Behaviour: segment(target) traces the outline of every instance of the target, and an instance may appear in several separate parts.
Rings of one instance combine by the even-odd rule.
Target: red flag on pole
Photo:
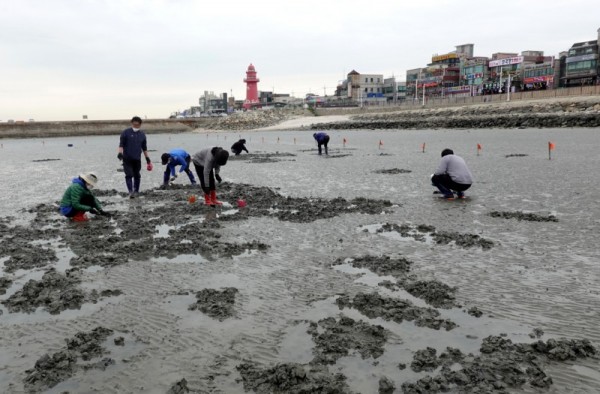
[[[425,141],[423,144],[422,142],[421,149],[422,149],[422,153],[425,153],[426,145]]]
[[[477,146],[477,150],[482,150],[482,148],[481,144],[478,143]]]
[[[555,149],[555,145],[554,143],[549,141],[548,144],[548,146],[549,150],[553,150]]]
[[[383,147],[383,143],[382,140],[379,140],[379,147],[380,149],[382,145]]]

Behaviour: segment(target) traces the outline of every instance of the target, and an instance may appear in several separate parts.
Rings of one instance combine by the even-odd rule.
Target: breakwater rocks
[[[357,129],[467,129],[486,128],[553,128],[596,127],[600,126],[600,98],[587,98],[577,101],[547,100],[543,101],[463,106],[459,107],[423,109],[381,113],[367,112],[363,114],[351,116],[349,121],[332,123],[315,123],[310,126],[314,130],[332,129],[336,130]]]
[[[113,121],[62,121],[50,122],[6,123],[0,123],[0,138],[39,138],[73,136],[102,135],[118,135],[125,129],[130,126],[130,120],[115,120]],[[180,120],[160,119],[162,120],[144,120],[142,128],[146,134],[169,133],[177,133],[191,131],[196,127],[195,122],[188,122],[184,119]]]

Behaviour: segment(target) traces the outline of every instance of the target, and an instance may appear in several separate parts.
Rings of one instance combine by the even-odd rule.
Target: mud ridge
[[[27,376],[24,380],[25,388],[30,392],[40,392],[50,388],[74,375],[79,369],[83,370],[99,368],[104,369],[109,365],[114,364],[114,360],[106,358],[96,363],[88,364],[78,363],[78,359],[88,361],[94,358],[102,356],[107,350],[100,345],[105,341],[108,336],[112,335],[113,331],[103,327],[98,327],[89,332],[79,332],[72,338],[66,340],[67,349],[51,354],[46,354],[36,361],[34,368],[26,371]]]
[[[339,358],[349,355],[351,350],[354,350],[360,354],[363,359],[370,357],[375,359],[382,355],[384,351],[383,347],[389,336],[389,332],[380,325],[371,325],[362,321],[357,321],[343,315],[338,319],[330,317],[321,320],[317,323],[311,322],[307,332],[312,335],[316,347],[312,350],[315,355],[311,363],[316,364],[334,364]]]
[[[432,376],[426,376],[414,383],[405,382],[401,389],[405,393],[433,393],[453,391],[464,392],[509,392],[509,390],[520,389],[526,386],[545,390],[553,384],[552,378],[544,371],[543,366],[549,362],[570,361],[580,358],[598,358],[598,350],[587,340],[550,339],[546,342],[538,341],[530,344],[516,343],[498,336],[490,336],[482,340],[480,356],[465,355],[458,349],[449,348],[438,357],[435,349],[429,348],[417,351],[410,366],[415,372],[432,371],[441,366],[439,374]],[[454,364],[460,365],[460,369],[450,367]]]
[[[394,169],[382,169],[373,171],[373,173],[380,174],[393,174],[391,175],[399,174],[403,174],[410,173],[413,171],[404,169],[392,168]]]
[[[241,376],[245,391],[252,391],[258,394],[269,394],[273,393],[280,394],[286,393],[293,394],[304,394],[308,393],[325,394],[353,394],[346,382],[346,377],[340,373],[334,374],[329,371],[326,366],[313,364],[307,365],[295,363],[286,363],[278,364],[272,367],[264,369],[249,363],[244,363],[236,366]]]
[[[545,216],[532,213],[525,213],[521,211],[512,212],[508,211],[491,211],[488,215],[492,217],[498,218],[511,219],[516,219],[520,221],[548,222],[558,222],[558,218],[556,216],[552,215]]]
[[[234,307],[236,295],[238,292],[237,288],[229,287],[220,291],[213,289],[204,289],[196,293],[197,301],[189,306],[187,309],[193,311],[198,310],[211,317],[220,321],[222,321],[233,316],[234,314]]]
[[[340,309],[348,308],[352,308],[356,309],[364,315],[370,318],[375,318],[380,317],[385,320],[400,323],[404,321],[412,321],[417,327],[426,327],[437,330],[442,328],[449,331],[458,326],[457,324],[449,320],[439,318],[440,314],[437,310],[430,308],[426,308],[414,306],[410,301],[393,298],[385,297],[377,293],[357,293],[351,301],[349,295],[342,295],[336,299],[336,303]]]
[[[463,248],[480,247],[485,250],[490,249],[494,246],[494,242],[475,234],[465,234],[443,231],[436,231],[434,226],[424,225],[412,226],[404,224],[399,225],[391,223],[384,223],[380,228],[376,230],[377,233],[388,232],[397,232],[403,237],[409,237],[424,243],[429,235],[436,244],[450,244],[452,241],[456,245]]]

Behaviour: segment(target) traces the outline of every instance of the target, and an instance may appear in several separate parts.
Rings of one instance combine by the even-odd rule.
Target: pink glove
[[[147,164],[147,171],[152,171],[153,167],[153,165],[151,162]]]

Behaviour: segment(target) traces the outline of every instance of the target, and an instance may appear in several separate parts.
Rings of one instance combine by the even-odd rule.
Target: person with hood
[[[197,174],[200,180],[201,187],[204,193],[205,200],[205,204],[213,206],[222,204],[223,203],[217,200],[215,180],[219,183],[223,182],[220,176],[220,167],[226,165],[229,156],[229,152],[220,147],[213,147],[204,149],[194,154],[192,158]]]
[[[71,184],[64,193],[60,205],[60,214],[75,221],[84,221],[88,220],[84,214],[87,212],[97,215],[109,216],[109,214],[103,210],[100,203],[90,191],[97,184],[97,178],[95,174],[91,173],[83,173],[73,179]]]
[[[246,140],[244,139],[240,139],[240,140],[236,142],[231,146],[231,150],[236,156],[241,154],[242,151],[245,151],[247,153],[249,153],[246,147],[245,146]]]
[[[184,149],[174,149],[166,153],[162,154],[161,158],[162,164],[166,166],[165,169],[163,179],[163,186],[167,186],[170,180],[173,181],[177,178],[176,167],[181,166],[179,173],[183,172],[185,171],[189,178],[192,185],[197,184],[192,171],[188,168],[191,162],[191,157]]]
[[[321,155],[322,153],[322,148],[320,147],[324,146],[325,154],[328,155],[328,150],[327,146],[330,139],[329,135],[323,132],[319,132],[313,134],[314,139],[317,141],[318,147],[318,154]]]
[[[134,198],[139,195],[139,191],[141,179],[141,154],[144,154],[147,165],[147,170],[151,171],[153,166],[149,157],[147,147],[147,142],[145,133],[141,129],[142,119],[135,115],[131,120],[131,127],[124,130],[121,134],[117,158],[122,161],[125,174],[126,183],[130,198]]]
[[[442,158],[438,167],[431,179],[433,185],[438,188],[444,199],[454,199],[454,192],[459,199],[465,198],[463,192],[470,188],[473,182],[473,177],[463,158],[454,154],[453,150],[446,148],[441,153]]]

